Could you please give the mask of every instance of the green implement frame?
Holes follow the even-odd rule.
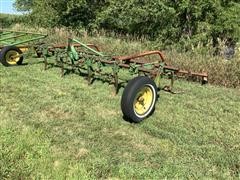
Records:
[[[168,65],[165,60],[164,56],[159,50],[153,51],[148,51],[141,53],[129,56],[111,56],[99,51],[99,48],[96,48],[96,46],[90,45],[85,44],[76,39],[68,38],[68,45],[64,47],[59,46],[55,48],[57,64],[61,67],[62,76],[65,74],[66,68],[71,67],[73,71],[76,69],[82,73],[87,75],[89,85],[95,77],[114,82],[115,88],[115,92],[118,92],[119,85],[123,84],[128,82],[129,79],[119,78],[122,74],[126,75],[126,71],[131,76],[147,76],[154,80],[158,88],[160,88],[160,80],[164,75],[171,79],[170,85],[161,88],[171,92],[172,92],[173,84],[175,77],[184,77],[188,79],[192,79],[200,81],[203,84],[207,83],[208,79],[208,75],[205,73],[196,73],[188,71],[181,70],[177,68]],[[47,60],[47,56],[45,56],[45,60]],[[124,70],[124,73],[120,72]],[[123,79],[123,81],[119,80]]]

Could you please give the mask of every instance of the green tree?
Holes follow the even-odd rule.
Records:
[[[240,4],[239,0],[216,0],[212,1],[204,0],[174,0],[170,1],[166,0],[131,0],[127,1],[123,0],[63,0],[16,0],[15,5],[18,10],[29,12],[29,17],[31,22],[42,26],[52,27],[59,26],[64,26],[76,28],[83,27],[89,30],[101,28],[111,31],[139,36],[145,36],[152,40],[161,41],[164,45],[177,44],[196,46],[200,43],[205,44],[212,40],[214,46],[217,46],[218,39],[236,42],[240,36]]]
[[[70,0],[66,2],[64,1],[66,9],[64,10],[62,10],[61,23],[61,24],[65,26],[78,27],[80,26],[85,27],[91,27],[95,22],[97,14],[98,14],[107,3],[103,0]]]
[[[25,11],[23,12],[30,11],[32,9],[33,5],[33,0],[15,0],[15,1],[14,5],[17,10],[20,11]]]
[[[15,3],[16,10],[28,12],[26,16],[25,14],[26,22],[29,23],[39,26],[48,27],[52,27],[60,25],[59,20],[61,16],[61,8],[64,7],[63,1],[54,0],[48,1],[50,0],[23,0],[25,1],[20,0],[16,0]]]
[[[117,32],[134,34],[140,36],[144,35],[149,37],[149,38],[153,39],[160,35],[161,36],[171,37],[174,31],[173,23],[173,19],[168,17],[173,17],[176,13],[174,9],[165,5],[164,1],[158,0],[132,0],[128,1],[122,0],[114,1],[116,0],[111,0],[109,6],[100,13],[98,17],[97,22],[101,28],[118,31]],[[168,29],[170,31],[165,31]]]

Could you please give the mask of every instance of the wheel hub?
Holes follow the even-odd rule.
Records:
[[[145,87],[140,90],[140,91],[137,95],[134,102],[134,108],[135,112],[139,115],[143,115],[146,114],[151,106],[153,99],[154,95],[153,97],[153,92],[150,87]]]
[[[17,64],[17,63],[20,59],[19,53],[18,52],[14,50],[11,50],[7,52],[5,56],[6,60],[9,64],[13,65]]]

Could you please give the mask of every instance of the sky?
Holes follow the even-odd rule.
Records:
[[[15,14],[21,14],[15,10],[13,6],[14,0],[0,0],[0,13]]]

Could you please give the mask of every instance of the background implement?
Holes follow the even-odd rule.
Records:
[[[0,61],[4,66],[8,66],[21,65],[25,56],[34,51],[37,52],[38,46],[42,43],[38,42],[48,36],[47,35],[36,33],[17,31],[16,31],[0,30]]]

